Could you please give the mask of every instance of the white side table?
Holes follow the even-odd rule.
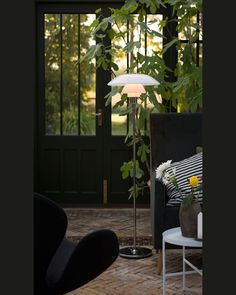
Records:
[[[182,275],[183,277],[183,290],[185,290],[185,280],[186,280],[185,276],[186,274],[197,273],[201,275],[202,277],[202,270],[199,269],[187,260],[185,256],[185,247],[191,247],[202,248],[202,241],[197,240],[193,238],[189,238],[182,236],[181,230],[180,227],[176,227],[165,231],[164,233],[163,231],[163,239],[162,243],[163,247],[162,246],[163,256],[163,295],[167,294],[166,293],[166,278],[171,276]],[[181,272],[170,273],[166,273],[166,258],[165,247],[165,243],[173,244],[175,245],[182,246],[183,254],[183,271]],[[186,271],[186,264],[190,266],[193,270],[194,271]]]

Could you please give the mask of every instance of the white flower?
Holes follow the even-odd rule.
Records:
[[[168,160],[168,161],[161,164],[157,167],[156,172],[156,178],[160,180],[162,179],[164,171],[169,167],[170,167],[172,160]]]
[[[169,184],[170,179],[170,175],[171,176],[169,172],[164,172],[162,178],[162,180],[165,185]]]
[[[173,176],[176,176],[176,168],[175,166],[172,170],[173,174]]]

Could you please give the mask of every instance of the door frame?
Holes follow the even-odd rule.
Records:
[[[123,192],[112,192],[112,179],[111,172],[113,167],[111,151],[115,149],[120,152],[124,151],[127,155],[130,154],[129,159],[132,158],[132,153],[131,149],[125,146],[124,142],[125,136],[111,136],[111,107],[106,107],[104,97],[110,90],[110,88],[107,84],[111,78],[109,72],[101,69],[97,69],[96,76],[96,113],[100,107],[103,111],[103,128],[98,128],[96,122],[96,136],[101,139],[99,143],[98,154],[101,156],[98,156],[99,166],[103,167],[101,174],[99,177],[97,186],[100,196],[99,203],[93,204],[94,205],[121,204],[132,204],[132,200],[128,200],[128,189],[132,184],[132,180],[127,179],[125,186],[126,187]],[[40,192],[40,185],[41,181],[40,176],[40,163],[42,160],[40,157],[41,141],[43,136],[41,132],[44,130],[44,120],[39,120],[44,117],[43,115],[45,110],[40,101],[40,97],[45,97],[42,92],[45,88],[41,84],[44,79],[43,62],[42,53],[40,57],[38,52],[43,52],[43,42],[39,38],[43,35],[42,14],[47,13],[95,13],[96,9],[101,8],[107,11],[107,2],[110,6],[118,8],[124,2],[119,0],[115,1],[106,1],[98,2],[90,1],[78,3],[73,1],[68,3],[59,0],[57,3],[47,3],[47,1],[41,1],[37,3],[37,45],[38,51],[37,70],[37,97],[35,123],[36,128],[35,137],[35,171],[35,190]],[[137,198],[137,204],[148,204],[150,201],[148,190],[144,197]],[[65,199],[61,196],[50,196],[61,203],[65,204]],[[78,198],[67,198],[66,203],[78,203]],[[77,136],[65,136],[72,143],[75,144]],[[58,141],[63,140],[63,135],[58,136]],[[108,180],[106,186],[104,180]],[[165,14],[161,11],[157,13]],[[99,87],[99,85],[104,85],[104,87]]]

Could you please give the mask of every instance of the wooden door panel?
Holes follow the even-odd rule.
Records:
[[[112,124],[110,107],[105,107],[104,97],[111,89],[106,85],[111,79],[110,73],[101,69],[97,69],[95,78],[96,84],[96,95],[92,97],[96,102],[91,110],[81,113],[81,101],[90,91],[81,94],[80,87],[85,86],[89,80],[84,78],[78,64],[78,79],[82,76],[84,80],[78,80],[78,88],[72,86],[69,94],[64,95],[66,85],[72,81],[68,76],[65,69],[69,65],[62,61],[65,54],[61,41],[66,40],[65,31],[59,24],[60,18],[62,22],[66,20],[63,14],[74,14],[78,16],[78,23],[80,18],[78,12],[82,14],[94,14],[97,7],[107,8],[107,3],[98,3],[93,5],[77,4],[66,5],[54,4],[41,4],[37,6],[38,12],[38,79],[37,128],[37,136],[36,141],[37,151],[35,167],[38,171],[37,186],[35,190],[63,204],[103,204],[106,200],[108,204],[132,203],[132,199],[128,201],[128,189],[133,184],[130,178],[123,180],[121,176],[120,168],[123,162],[132,160],[132,148],[126,146],[124,142],[125,136],[112,136]],[[62,53],[53,66],[52,71],[45,67],[45,57],[44,53],[45,45],[45,32],[44,15],[57,13],[59,30],[57,40]],[[58,65],[62,76],[57,78],[56,82],[62,81],[62,85],[55,91],[53,99],[61,105],[51,111],[47,110],[47,102],[49,105],[52,94],[49,90],[50,86],[57,87],[52,83],[47,87],[45,72],[48,71],[48,77],[57,70]],[[84,131],[81,127],[81,121],[82,115],[90,115],[89,120],[102,108],[103,117],[102,126],[98,126],[98,119],[96,119],[96,132],[94,129],[86,136]],[[65,117],[70,111],[70,97],[73,106],[78,102],[78,125],[68,132]],[[57,115],[57,120],[54,125],[58,127],[54,135],[52,135],[54,129],[50,128],[51,119],[46,122],[45,117]],[[70,123],[77,124],[77,115],[75,115]],[[109,47],[110,41],[108,37],[106,41]],[[83,102],[85,106],[87,102],[85,98]],[[71,40],[77,40],[74,36]],[[55,93],[59,94],[55,99]],[[81,45],[77,44],[78,50]],[[51,26],[47,26],[48,31]]]
[[[60,150],[58,149],[45,149],[43,152],[43,158],[41,175],[42,177],[42,184],[43,190],[47,193],[53,192],[54,193],[59,193],[61,189],[60,188],[60,165],[61,167],[60,160]]]
[[[120,167],[121,167],[124,161],[129,161],[132,156],[130,151],[127,151],[121,148],[119,149],[112,149],[110,153],[111,162],[110,175],[110,202],[113,203],[126,203],[128,198],[128,190],[131,185],[131,181],[129,178],[124,180],[120,171]]]
[[[67,149],[63,150],[63,177],[62,175],[63,181],[63,190],[65,193],[69,193],[74,194],[78,193],[79,182],[78,163],[78,150],[74,149]]]

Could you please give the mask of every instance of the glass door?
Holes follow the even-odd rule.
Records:
[[[38,42],[37,47],[38,73],[37,87],[38,99],[36,107],[37,120],[35,141],[37,146],[37,150],[35,166],[37,179],[34,190],[64,204],[101,204],[128,203],[132,204],[132,200],[128,200],[128,190],[132,183],[132,179],[122,180],[120,168],[124,162],[132,159],[132,148],[126,146],[125,139],[130,127],[128,116],[120,116],[117,110],[105,105],[105,97],[110,90],[107,84],[112,78],[110,73],[101,69],[96,69],[96,60],[79,62],[80,58],[85,54],[89,47],[97,42],[89,32],[89,26],[96,17],[95,10],[100,7],[106,11],[107,3],[100,3],[95,5],[75,4],[71,5],[51,4],[40,4],[37,11],[38,23]],[[159,49],[162,45],[162,41],[159,37],[150,40],[146,33],[139,35],[137,15],[133,15],[131,22],[122,24],[123,29],[127,31],[126,40],[141,40],[140,54],[149,55],[151,51]],[[126,72],[133,60],[132,54],[126,54],[122,50],[112,57],[119,66],[119,70],[114,73],[118,75]],[[158,30],[158,23],[162,18],[162,14],[147,15],[146,21],[153,23],[153,29]],[[149,203],[149,190],[136,201],[142,203]],[[125,41],[121,38],[112,43],[107,39],[108,45],[119,47]],[[111,106],[114,106],[119,100],[119,94],[112,98]],[[146,135],[148,123],[142,133]],[[129,101],[120,108],[126,108]],[[147,103],[142,108],[150,107]],[[118,5],[113,3],[114,8]],[[138,72],[139,64],[136,69]]]

